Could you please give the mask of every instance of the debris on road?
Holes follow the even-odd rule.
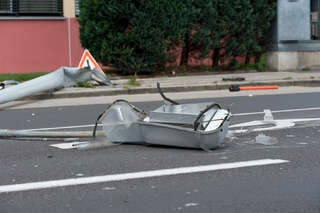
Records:
[[[98,70],[96,68],[92,70],[88,68],[82,68],[82,69],[70,67],[62,67],[58,69],[58,70],[37,78],[0,90],[0,103],[4,103],[35,94],[36,93],[48,91],[52,91],[63,88],[77,85],[80,82],[85,82],[90,80],[94,80],[106,84],[111,84],[111,83],[107,76]]]
[[[49,138],[93,138],[93,141],[87,142],[80,142],[74,143],[75,148],[84,150],[95,148],[105,147],[121,143],[149,144],[189,148],[200,148],[206,150],[217,148],[224,139],[228,132],[228,128],[231,116],[230,110],[222,109],[219,104],[206,102],[202,103],[198,103],[180,104],[166,97],[161,90],[159,84],[157,84],[160,95],[163,97],[165,103],[153,111],[146,113],[124,100],[118,100],[111,104],[107,108],[98,118],[95,125],[93,133],[84,131],[66,132],[33,131],[29,130],[0,130],[0,138],[40,138],[38,139]],[[96,138],[97,128],[99,120],[102,122],[103,130],[105,137]],[[78,76],[77,80],[85,78],[83,76]],[[53,74],[52,79],[55,79],[57,74]],[[77,73],[80,69],[73,69]],[[67,80],[66,84],[71,84]],[[85,72],[86,75],[91,72]]]
[[[243,90],[264,90],[276,89],[280,88],[276,85],[266,86],[242,86],[236,85],[232,85],[229,87],[229,91],[232,92],[237,92]]]
[[[262,133],[259,133],[261,134],[257,134],[259,135],[255,137],[254,143],[258,144],[267,145],[274,145],[278,143],[279,142],[277,138],[268,136]]]
[[[70,87],[75,86],[79,83],[90,81],[95,81],[102,85],[110,85],[112,84],[109,78],[108,78],[89,52],[88,50],[85,50],[83,55],[80,61],[78,68],[74,67],[62,67],[50,73],[28,81],[21,83],[14,81],[5,81],[0,83],[0,87],[3,87],[0,91],[0,104],[12,101],[21,98],[32,95],[36,93],[59,90],[66,87]],[[4,87],[9,84],[18,84],[7,88]]]
[[[17,130],[16,130],[0,129],[0,138],[91,138],[93,134],[89,131],[77,131],[65,132],[39,131]]]
[[[108,141],[115,143],[131,143],[148,144],[170,146],[190,148],[200,148],[207,150],[217,148],[228,132],[228,127],[231,116],[231,111],[220,108],[220,105],[213,103],[180,104],[165,97],[158,84],[159,92],[164,99],[165,104],[150,112],[146,113],[124,100],[118,100],[111,104],[107,108],[97,119],[96,126],[100,120],[103,125],[103,129]],[[93,135],[95,137],[95,127]]]
[[[265,113],[264,117],[264,121],[273,121],[273,117],[272,113],[270,109],[265,109],[264,112]]]

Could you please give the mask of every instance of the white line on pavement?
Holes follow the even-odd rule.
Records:
[[[170,169],[156,170],[128,173],[99,176],[95,176],[78,178],[65,179],[46,181],[25,183],[21,184],[5,185],[0,186],[0,194],[3,193],[16,192],[20,191],[35,190],[51,188],[70,186],[79,185],[99,183],[106,182],[121,181],[135,179],[156,177],[186,174],[202,172],[206,172],[220,170],[233,169],[238,168],[260,166],[278,164],[288,163],[290,161],[279,159],[262,159],[258,160],[228,163],[212,165],[207,165],[191,167],[183,167]]]
[[[279,110],[271,111],[272,113],[276,113],[291,112],[306,111],[320,110],[320,107],[315,107],[313,108],[307,108],[295,109]],[[257,112],[243,113],[233,114],[233,116],[241,116],[250,115],[265,114],[263,111],[261,112]]]
[[[78,145],[85,144],[89,142],[69,142],[67,143],[52,144],[49,146],[55,147],[61,149],[76,149]]]

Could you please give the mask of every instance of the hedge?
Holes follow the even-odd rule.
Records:
[[[142,73],[152,73],[163,69],[168,61],[176,60],[177,55],[169,54],[171,47],[178,45],[182,46],[181,65],[186,65],[190,56],[195,52],[201,58],[212,57],[214,67],[224,60],[241,56],[254,57],[258,58],[265,50],[267,40],[266,36],[274,17],[276,4],[274,0],[107,0],[80,0],[80,13],[78,19],[80,26],[80,40],[83,47],[88,48],[97,59],[102,63],[116,68],[125,74]]]

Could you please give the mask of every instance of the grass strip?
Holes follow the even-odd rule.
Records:
[[[0,74],[0,82],[7,80],[13,80],[21,82],[23,81],[27,81],[41,76],[46,74],[48,74],[44,72],[42,73],[23,73],[19,74],[11,73],[4,74]]]

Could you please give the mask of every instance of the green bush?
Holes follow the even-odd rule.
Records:
[[[246,56],[246,63],[249,63],[250,57],[255,57],[257,62],[262,54],[266,49],[267,35],[275,15],[276,7],[275,0],[200,0],[198,3],[201,10],[198,20],[196,32],[193,36],[193,42],[194,46],[198,46],[200,51],[200,58],[212,57],[213,67],[227,59],[231,59],[232,64],[237,56]]]
[[[82,46],[89,49],[101,63],[112,66],[116,68],[125,74],[142,73],[151,73],[163,68],[165,64],[169,59],[168,49],[180,39],[184,33],[185,16],[187,13],[184,2],[180,0],[80,0],[80,14],[78,19],[80,24],[80,38]]]
[[[253,56],[258,64],[262,53],[266,51],[267,35],[275,14],[276,0],[107,0],[80,0],[80,14],[78,19],[80,24],[80,39],[83,47],[88,48],[101,63],[112,66],[125,74],[134,74],[151,73],[163,69],[167,61],[174,61],[178,58],[170,58],[169,49],[178,44],[182,44],[181,65],[187,65],[190,55],[194,53],[198,58],[212,58],[214,68],[227,59],[233,63],[237,56],[245,56],[247,65]]]

